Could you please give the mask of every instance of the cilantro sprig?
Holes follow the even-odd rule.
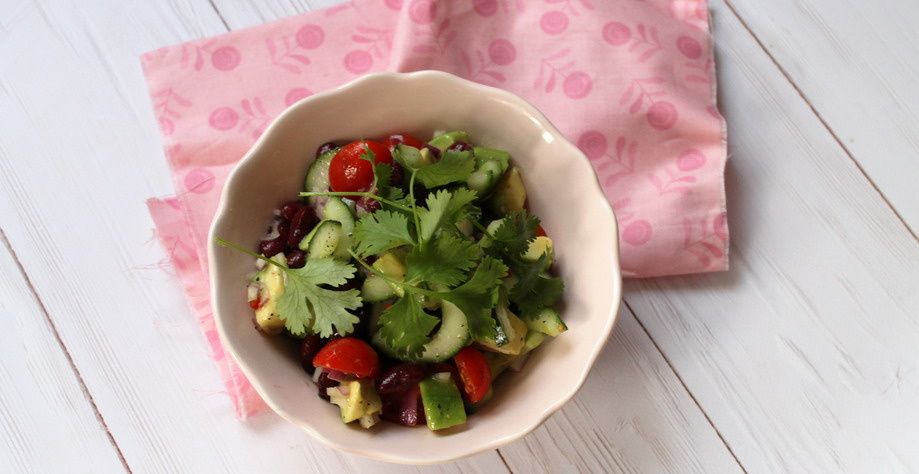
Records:
[[[358,309],[363,303],[359,291],[355,289],[340,291],[323,288],[321,284],[335,287],[341,285],[354,276],[356,269],[354,265],[330,259],[312,259],[307,261],[304,267],[292,269],[277,262],[220,238],[215,241],[223,246],[234,248],[277,267],[284,271],[287,277],[285,291],[277,300],[278,316],[284,320],[286,328],[294,335],[318,334],[322,337],[329,337],[336,331],[340,334],[350,334],[360,319],[348,311]]]

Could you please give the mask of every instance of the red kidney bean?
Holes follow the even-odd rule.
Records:
[[[390,185],[398,187],[402,185],[404,177],[404,171],[401,165],[394,159],[390,164],[392,171],[390,179]]]
[[[418,384],[428,373],[427,369],[424,365],[415,363],[403,363],[384,372],[377,383],[377,391],[382,395],[391,395],[405,392]]]
[[[425,144],[424,147],[428,149],[432,154],[435,159],[439,159],[441,155],[441,151],[440,149],[429,144]]]
[[[291,221],[289,234],[287,240],[287,248],[292,249],[297,249],[299,244],[302,239],[312,228],[315,225],[316,217],[311,207],[305,206],[298,210]]]
[[[461,141],[457,141],[447,149],[450,150],[463,151],[467,151],[472,150],[472,145],[471,147],[468,143]]]
[[[288,221],[292,220],[296,213],[300,208],[305,207],[303,203],[299,201],[289,201],[283,205],[280,209],[280,216],[284,219]]]
[[[265,256],[270,258],[279,253],[282,253],[285,249],[286,243],[276,239],[272,240],[261,241],[259,245],[259,253]]]
[[[336,148],[336,144],[332,142],[326,142],[321,145],[317,148],[316,155],[317,158],[322,155]]]
[[[305,252],[298,250],[290,251],[286,256],[288,268],[294,269],[301,268],[305,266],[306,260]]]
[[[311,374],[314,372],[315,368],[313,365],[312,360],[324,345],[324,341],[317,335],[308,335],[301,341],[300,352],[300,362],[305,371]]]

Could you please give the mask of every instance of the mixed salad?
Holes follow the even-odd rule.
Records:
[[[554,257],[552,243],[535,216],[526,211],[527,194],[518,168],[511,164],[507,151],[473,146],[464,130],[437,134],[427,143],[407,135],[393,135],[382,141],[359,140],[340,146],[324,143],[307,173],[301,198],[281,205],[256,253],[220,240],[257,258],[258,270],[247,290],[258,330],[268,335],[287,334],[300,340],[300,362],[319,387],[319,395],[340,407],[342,421],[370,428],[382,418],[408,426],[425,424],[434,431],[465,423],[467,415],[491,400],[493,380],[507,368],[519,370],[531,349],[567,329],[554,307],[563,294],[563,281],[550,273]]]

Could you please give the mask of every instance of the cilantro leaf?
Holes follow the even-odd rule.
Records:
[[[539,219],[534,215],[529,214],[525,211],[513,212],[506,217],[492,235],[494,244],[496,248],[509,257],[517,257],[527,251],[530,242],[534,240],[536,236],[536,229],[539,224]]]
[[[469,178],[475,167],[475,161],[470,151],[448,150],[443,152],[439,161],[430,165],[422,167],[417,169],[417,177],[426,188],[433,188],[455,182],[464,181]]]
[[[438,323],[438,318],[424,311],[414,294],[408,293],[384,311],[380,317],[379,322],[381,326],[380,334],[386,342],[388,346],[401,356],[407,356],[414,357],[420,355],[423,350],[423,345],[429,341],[428,335]]]
[[[528,317],[533,315],[541,308],[554,305],[561,298],[564,288],[564,283],[561,278],[543,276],[543,269],[547,268],[550,261],[550,254],[544,254],[535,262],[524,262],[518,259],[514,259],[508,262],[513,273],[519,280],[514,286],[509,295],[510,300],[515,303],[520,310],[521,314]]]
[[[472,338],[480,338],[495,339],[495,320],[491,316],[491,310],[498,301],[498,291],[502,278],[507,274],[507,267],[499,260],[486,255],[481,261],[471,278],[463,284],[453,290],[440,294],[441,298],[452,303],[462,310],[467,317]]]
[[[355,266],[330,259],[314,259],[308,261],[304,267],[297,269],[284,268],[287,275],[285,292],[277,299],[279,316],[284,319],[287,328],[293,335],[318,334],[322,337],[328,337],[336,330],[341,334],[347,334],[353,331],[353,325],[359,322],[359,318],[347,311],[359,308],[363,304],[358,290],[337,291],[322,288],[318,285],[340,286],[355,274]]]
[[[406,258],[406,283],[410,284],[422,282],[439,283],[449,286],[455,286],[465,280],[467,271],[474,267],[481,256],[481,251],[475,243],[444,232],[432,240],[419,246],[415,246]]]
[[[434,193],[429,194],[426,200],[426,208],[418,208],[416,211],[419,218],[419,225],[418,234],[419,244],[429,240],[434,233],[441,224],[449,206],[453,195],[448,190],[440,190]]]
[[[452,192],[451,199],[445,213],[447,221],[454,223],[465,218],[477,219],[482,211],[477,207],[470,204],[478,197],[476,192],[464,187],[459,187]]]
[[[355,248],[357,253],[361,255],[370,255],[403,245],[414,243],[409,231],[408,220],[405,215],[390,211],[380,210],[376,212],[364,215],[355,225],[352,234],[355,240]]]

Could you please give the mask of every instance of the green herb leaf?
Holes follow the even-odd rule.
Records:
[[[355,241],[356,252],[361,255],[370,255],[403,245],[414,243],[409,230],[409,222],[405,215],[387,210],[380,210],[373,213],[364,215],[355,225],[352,235]]]
[[[499,260],[486,255],[481,261],[471,278],[463,284],[448,292],[439,294],[442,298],[454,304],[466,315],[473,338],[495,339],[495,321],[491,316],[491,312],[498,300],[498,288],[503,278],[507,273],[507,267]]]
[[[439,235],[431,241],[419,246],[415,246],[406,258],[406,283],[410,284],[423,282],[434,283],[441,283],[448,286],[455,286],[466,279],[467,272],[475,266],[482,253],[478,246],[473,242],[460,238],[448,233],[444,233]]]
[[[494,246],[507,256],[515,258],[526,252],[530,243],[536,238],[536,230],[540,221],[535,215],[528,214],[525,210],[518,212],[513,212],[503,219],[501,224],[492,235]]]
[[[406,293],[407,294],[384,311],[380,317],[380,334],[386,342],[388,346],[401,356],[415,357],[421,354],[424,345],[429,339],[428,335],[438,323],[438,318],[424,311],[414,294]]]
[[[550,254],[544,254],[535,262],[523,262],[518,259],[514,259],[508,262],[513,273],[519,280],[514,286],[509,295],[510,300],[516,304],[523,316],[529,317],[535,314],[539,309],[556,304],[562,296],[564,288],[564,283],[562,279],[557,277],[548,277],[543,275],[543,270],[549,265]]]
[[[318,285],[340,286],[355,275],[356,268],[352,265],[329,259],[309,259],[304,267],[297,269],[284,268],[287,275],[285,292],[277,300],[279,316],[284,319],[287,328],[293,335],[318,334],[322,337],[328,337],[336,330],[342,335],[353,332],[353,325],[359,322],[359,318],[347,311],[359,308],[362,304],[359,290],[336,291],[322,288]]]
[[[417,212],[419,219],[419,225],[418,234],[419,244],[429,240],[434,233],[441,224],[449,206],[453,195],[448,190],[440,190],[427,196],[426,203],[427,208],[417,208]]]
[[[423,185],[429,189],[445,185],[450,183],[464,181],[469,178],[475,167],[475,161],[472,153],[468,151],[446,150],[441,156],[440,160],[430,165],[422,167],[417,170],[417,178],[421,181]]]

